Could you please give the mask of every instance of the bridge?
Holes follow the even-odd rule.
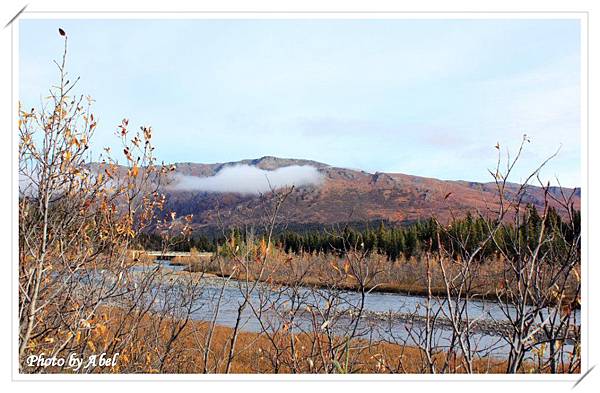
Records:
[[[135,250],[131,252],[133,253],[133,257],[136,258],[143,254],[154,257],[157,259],[167,260],[172,259],[176,257],[190,257],[192,256],[191,252],[164,251],[153,251]],[[213,256],[213,253],[209,252],[198,252],[193,255],[200,258],[209,258]]]

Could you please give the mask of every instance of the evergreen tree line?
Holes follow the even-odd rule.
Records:
[[[427,252],[438,252],[441,248],[455,257],[471,255],[490,235],[492,228],[496,227],[497,221],[480,217],[474,217],[469,213],[464,218],[453,220],[449,225],[442,225],[433,218],[406,226],[387,226],[381,223],[375,228],[370,228],[360,231],[347,227],[340,231],[312,231],[303,233],[287,231],[278,236],[278,242],[286,252],[300,253],[307,252],[342,253],[349,248],[356,248],[385,255],[390,260],[396,260],[402,257],[409,258]],[[501,249],[509,258],[528,249],[533,250],[539,241],[543,225],[543,220],[536,208],[532,205],[527,205],[520,218],[518,225],[504,224],[494,234],[493,241],[488,241],[478,254],[479,260],[499,255]],[[548,252],[558,258],[574,246],[579,253],[580,211],[572,210],[574,219],[572,225],[567,224],[554,208],[548,208],[546,226],[542,237],[543,245],[540,251],[544,253]]]
[[[415,257],[425,252],[439,252],[440,248],[456,257],[471,255],[490,234],[490,229],[496,226],[496,221],[468,214],[463,218],[454,220],[449,224],[441,224],[432,218],[405,225],[400,225],[382,221],[377,223],[368,223],[359,228],[349,225],[328,229],[316,229],[302,230],[297,228],[281,230],[274,235],[273,244],[289,253],[318,253],[343,254],[347,249],[355,248],[384,255],[390,260]],[[519,225],[505,224],[494,234],[494,242],[488,242],[478,255],[482,259],[498,255],[500,249],[510,256],[521,252],[529,246],[532,250],[539,241],[543,220],[536,208],[532,205],[527,205],[520,217]],[[575,221],[569,226],[553,207],[548,209],[546,226],[543,237],[544,245],[541,251],[553,253],[559,259],[560,253],[567,252],[573,247],[579,248],[578,237],[580,233],[580,210],[571,210]],[[265,238],[263,234],[232,227],[227,236],[210,234],[196,234],[189,239],[175,238],[169,248],[172,251],[188,251],[192,248],[202,251],[216,252],[226,250],[228,246],[242,244],[250,238],[255,242]],[[159,234],[152,233],[140,235],[139,244],[146,249],[162,249],[162,240]]]

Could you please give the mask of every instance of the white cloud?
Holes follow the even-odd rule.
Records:
[[[172,190],[181,191],[226,192],[245,194],[256,194],[288,186],[318,185],[324,180],[322,175],[314,166],[289,166],[270,171],[247,165],[237,165],[221,169],[216,175],[209,177],[200,177],[176,174],[173,183],[168,187]]]

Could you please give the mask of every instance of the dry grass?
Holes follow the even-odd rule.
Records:
[[[225,277],[231,276],[236,279],[245,279],[265,281],[277,285],[302,285],[312,287],[333,287],[348,290],[358,290],[359,286],[355,277],[348,269],[349,262],[347,258],[340,258],[327,254],[288,254],[276,249],[270,251],[264,263],[266,267],[261,274],[257,269],[258,263],[248,263],[249,269],[232,269],[239,263],[229,258],[217,257],[210,259],[191,258],[185,263],[190,265],[186,270],[193,272],[203,272]],[[408,259],[404,258],[391,262],[383,255],[371,254],[364,260],[352,264],[368,268],[369,273],[363,289],[374,292],[384,292],[423,296],[428,294],[426,256],[419,258],[412,257]],[[503,278],[504,260],[500,257],[480,263],[474,263],[471,272],[473,279],[469,292],[472,298],[496,300],[501,293],[500,287]],[[441,267],[441,262],[450,276],[457,270],[460,262],[446,259],[441,261],[435,256],[429,256],[431,260],[429,273],[431,274],[431,292],[433,296],[447,296]],[[575,288],[577,283],[573,282],[571,287]]]
[[[166,354],[162,350],[171,327],[182,322],[170,320],[147,314],[139,319],[137,315],[127,314],[116,308],[105,308],[99,312],[87,345],[98,352],[110,350],[111,344],[125,337],[122,333],[128,331],[128,324],[136,324],[137,337],[120,353],[116,367],[99,369],[94,372],[115,373],[201,373],[205,370],[212,373],[224,373],[233,329],[223,326],[215,326],[206,368],[203,359],[203,351],[209,324],[205,322],[191,321],[185,325],[177,339],[172,344],[162,366],[160,360]],[[247,332],[240,332],[229,372],[242,374],[253,373],[322,373],[325,365],[330,367],[334,360],[318,348],[327,348],[330,344],[324,335],[279,333],[272,337],[262,334]],[[345,357],[333,368],[334,372],[369,373],[428,373],[424,354],[418,348],[383,342],[368,343],[364,340],[356,339],[349,344],[349,365],[344,364]],[[474,371],[478,373],[505,373],[505,361],[488,358],[475,361]],[[452,360],[448,372],[464,373],[459,357]],[[526,365],[522,372],[530,372],[534,369],[532,365]],[[60,372],[60,370],[48,368],[44,372]],[[295,344],[293,353],[290,345],[293,340]],[[124,326],[118,334],[116,326]],[[440,363],[444,354],[439,353]]]

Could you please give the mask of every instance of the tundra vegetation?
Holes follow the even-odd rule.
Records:
[[[66,71],[67,37],[63,32],[64,54],[57,64],[59,79],[41,109],[19,109],[19,366],[22,373],[429,373],[579,373],[581,367],[580,322],[576,317],[580,304],[581,241],[579,212],[573,208],[573,194],[552,192],[537,176],[544,163],[515,191],[506,187],[527,141],[525,137],[515,157],[504,157],[498,147],[497,167],[490,171],[499,197],[484,210],[441,223],[434,218],[403,228],[384,227],[363,231],[342,228],[306,233],[274,230],[286,221],[280,208],[294,188],[274,189],[264,194],[261,226],[241,229],[223,227],[213,255],[207,258],[192,250],[190,256],[173,259],[172,264],[186,267],[176,272],[157,264],[138,248],[151,237],[163,253],[190,241],[191,218],[164,211],[165,199],[160,190],[172,167],[156,164],[150,126],[133,133],[126,118],[117,126],[116,135],[122,146],[117,155],[108,148],[98,157],[92,157],[89,146],[98,123],[91,111],[92,99],[71,94],[78,80],[70,80]],[[368,298],[378,291],[410,293],[422,296],[413,309],[402,313],[373,313],[366,308]],[[87,357],[100,354],[118,355],[117,361],[107,366],[96,364],[76,371],[65,364],[46,367],[28,361],[33,355],[49,358]],[[491,300],[502,317],[493,327],[473,312],[472,305],[484,299]],[[542,212],[526,203],[527,187],[536,180],[546,193]],[[226,312],[231,320],[228,326],[219,323]],[[502,357],[492,351],[497,345],[505,348]],[[480,338],[492,329],[494,340]],[[255,321],[252,329],[245,328],[249,319]],[[235,304],[227,295],[235,291]]]

